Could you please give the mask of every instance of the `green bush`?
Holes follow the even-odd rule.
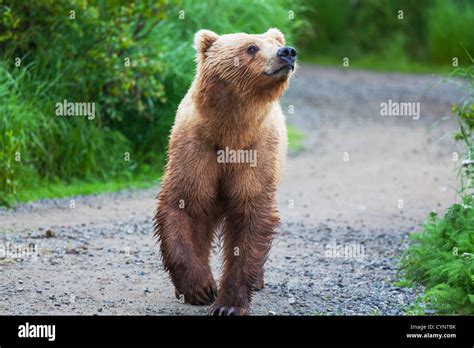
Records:
[[[455,204],[449,207],[443,218],[438,217],[436,213],[431,213],[422,232],[410,235],[414,241],[403,257],[401,263],[401,269],[405,278],[411,282],[423,284],[426,288],[426,292],[418,301],[442,314],[474,314],[474,64],[468,68],[455,70],[453,76],[464,78],[467,85],[467,93],[465,99],[458,105],[453,106],[453,112],[457,117],[459,124],[459,131],[455,135],[455,139],[462,142],[465,146],[465,153],[459,173],[461,184],[458,192],[462,199],[462,204]],[[419,308],[414,307],[414,313],[419,313]]]
[[[472,29],[474,6],[471,0],[363,0],[359,1],[345,0],[302,0],[304,5],[303,15],[311,24],[311,30],[301,37],[299,41],[306,55],[312,56],[335,57],[339,61],[339,57],[349,57],[356,60],[364,60],[367,56],[394,62],[406,58],[426,64],[439,64],[450,65],[453,57],[458,57],[462,63],[466,63],[463,46],[471,50],[474,46],[474,33]],[[399,20],[399,14],[404,18]],[[386,52],[390,49],[391,53]]]
[[[465,196],[463,204],[455,204],[449,208],[443,218],[438,217],[436,213],[431,214],[421,233],[413,234],[412,238],[415,242],[409,249],[402,262],[405,276],[412,281],[423,284],[426,288],[425,294],[420,300],[430,308],[437,310],[441,314],[474,314],[474,201],[471,197]]]
[[[8,204],[12,202],[15,192],[38,185],[39,178],[49,181],[60,178],[66,182],[74,178],[83,177],[107,178],[123,171],[126,165],[122,159],[125,151],[130,148],[127,139],[118,132],[105,127],[100,128],[90,122],[83,119],[59,118],[53,115],[54,108],[46,107],[54,104],[50,102],[44,87],[37,90],[38,86],[32,81],[27,69],[18,70],[17,74],[8,72],[0,61],[0,180],[1,204]],[[30,90],[35,85],[34,91]]]
[[[466,56],[465,50],[473,50],[474,46],[474,32],[473,28],[474,18],[474,7],[472,3],[459,1],[457,2],[438,0],[435,6],[430,10],[429,15],[427,40],[429,44],[429,49],[431,61],[437,63],[451,63],[453,57],[458,57],[459,60],[465,63],[469,62]]]

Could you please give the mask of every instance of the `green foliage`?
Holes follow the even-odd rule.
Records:
[[[139,2],[128,5],[126,1],[78,1],[66,2],[50,0],[40,0],[33,3],[3,1],[3,13],[10,13],[14,19],[11,26],[4,29],[6,33],[0,47],[7,49],[17,57],[24,57],[23,65],[35,61],[35,70],[39,78],[60,78],[52,87],[55,94],[60,98],[93,101],[100,105],[105,119],[120,119],[124,111],[145,111],[144,105],[153,100],[164,100],[164,87],[159,81],[162,70],[158,48],[144,42],[154,24],[163,18],[163,1],[151,5],[151,1]],[[130,58],[133,63],[133,69],[126,69],[125,58]],[[150,109],[147,113],[138,113],[144,117],[149,116]],[[51,76],[51,73],[60,73],[60,76]],[[152,19],[156,22],[148,23]]]
[[[466,55],[464,49],[472,50],[474,47],[474,32],[473,28],[474,18],[474,7],[472,2],[437,0],[434,7],[429,11],[427,39],[429,46],[430,57],[433,62],[440,63],[451,61],[453,57],[457,57],[461,60],[467,63]]]
[[[402,260],[402,267],[405,277],[415,282],[423,284],[426,288],[425,294],[421,300],[430,308],[437,310],[441,314],[474,314],[474,201],[471,197],[465,196],[463,204],[456,204],[450,207],[443,218],[439,218],[435,213],[431,213],[422,232],[410,236],[416,242],[410,247]]]
[[[288,145],[289,151],[295,153],[302,150],[304,148],[303,141],[304,137],[304,133],[303,133],[292,125],[287,126],[288,134]]]
[[[118,132],[105,127],[100,129],[85,119],[62,119],[54,116],[52,103],[44,102],[49,99],[45,91],[46,86],[40,87],[32,81],[27,69],[21,69],[10,74],[3,63],[0,67],[0,188],[2,204],[11,204],[16,192],[38,184],[38,179],[42,178],[46,181],[61,177],[66,182],[73,178],[93,176],[100,178],[110,177],[122,172],[127,165],[119,159],[129,147],[128,141]]]
[[[455,135],[455,139],[464,143],[466,149],[464,160],[459,172],[461,183],[459,193],[462,198],[462,204],[455,204],[448,208],[443,218],[438,217],[436,213],[431,213],[421,233],[410,235],[414,242],[408,249],[401,262],[402,270],[406,279],[413,282],[423,284],[426,288],[426,292],[419,300],[412,313],[417,314],[424,314],[420,309],[421,303],[441,314],[474,314],[474,193],[473,188],[474,172],[474,64],[468,68],[455,70],[452,75],[464,78],[467,85],[467,91],[465,99],[458,105],[453,106],[453,113],[458,116],[459,126],[459,132]]]
[[[48,182],[48,185],[43,185],[36,187],[30,187],[18,192],[16,197],[16,201],[21,202],[31,201],[48,198],[55,198],[70,197],[80,195],[98,194],[108,192],[113,192],[126,189],[134,190],[135,189],[146,189],[156,187],[157,183],[156,178],[156,173],[145,173],[129,178],[123,178],[100,180],[95,179],[90,181],[78,180],[73,180],[69,182],[59,181]]]
[[[474,47],[474,33],[472,29],[474,6],[471,0],[366,0],[356,1],[348,0],[303,0],[304,8],[303,15],[312,23],[312,30],[298,40],[306,56],[349,57],[354,63],[368,56],[394,63],[400,60],[412,60],[426,64],[437,64],[450,65],[453,57],[458,57],[461,64],[468,63],[464,53],[463,46],[469,49]]]
[[[10,203],[12,196],[16,191],[19,184],[18,180],[19,170],[18,159],[21,159],[21,153],[25,145],[28,134],[23,131],[27,129],[27,123],[31,122],[33,127],[38,125],[33,123],[31,119],[40,119],[41,115],[37,113],[31,104],[22,100],[18,82],[23,76],[16,78],[7,72],[4,66],[0,65],[0,192],[2,193],[0,197],[0,204],[6,204]],[[22,173],[24,176],[30,168],[30,166],[22,166]],[[29,119],[29,115],[34,115]]]
[[[454,136],[455,140],[462,142],[465,146],[464,156],[462,164],[459,170],[459,175],[461,182],[461,186],[458,192],[462,195],[474,195],[474,59],[468,54],[471,61],[472,65],[467,68],[456,69],[451,75],[460,78],[466,83],[466,92],[464,100],[460,104],[452,106],[452,111],[457,117],[459,127],[459,131]]]

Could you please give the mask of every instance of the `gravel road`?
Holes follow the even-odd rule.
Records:
[[[302,66],[283,99],[289,123],[304,132],[304,150],[290,155],[287,172],[279,192],[279,204],[282,222],[266,267],[265,288],[254,296],[252,313],[259,315],[366,315],[371,314],[392,315],[401,314],[417,295],[416,290],[394,286],[397,261],[408,243],[408,233],[419,230],[423,220],[431,210],[441,211],[455,201],[455,163],[452,158],[456,148],[449,135],[455,126],[453,121],[434,123],[449,113],[451,103],[461,99],[462,91],[455,83],[438,85],[439,76],[393,74]],[[152,219],[157,189],[41,201],[20,205],[11,210],[0,210],[0,314],[78,314],[197,315],[206,314],[208,307],[196,307],[180,303],[174,298],[172,286],[161,265],[158,249],[152,237]],[[420,118],[380,116],[380,104],[387,101],[420,102]],[[25,248],[32,245],[20,259],[11,250],[5,256],[4,248]],[[219,248],[216,244],[213,259],[215,274],[219,274]]]

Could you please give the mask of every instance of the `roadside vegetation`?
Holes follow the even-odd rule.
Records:
[[[459,66],[470,64],[464,50],[474,47],[474,32],[471,27],[474,20],[474,4],[469,0],[364,0],[360,1],[342,0],[304,0],[304,15],[311,23],[313,29],[301,38],[302,56],[310,62],[341,66],[344,58],[348,58],[350,67],[381,70],[430,73],[443,72],[449,73],[453,67],[453,59],[457,58]]]
[[[467,82],[466,98],[458,105],[453,105],[452,113],[459,123],[459,130],[455,135],[455,139],[463,144],[464,152],[459,157],[459,186],[458,193],[460,202],[449,207],[442,217],[432,211],[427,219],[421,232],[410,235],[413,242],[402,259],[401,266],[404,285],[423,285],[425,289],[424,295],[420,297],[416,303],[408,309],[408,314],[424,314],[428,311],[437,314],[450,314],[473,315],[474,311],[474,60],[469,56],[471,63],[470,67],[455,70],[451,76],[463,79]]]

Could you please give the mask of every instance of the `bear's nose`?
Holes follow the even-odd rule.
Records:
[[[278,49],[277,54],[278,57],[282,62],[292,64],[296,61],[296,57],[297,55],[296,51],[293,47],[287,46]]]

